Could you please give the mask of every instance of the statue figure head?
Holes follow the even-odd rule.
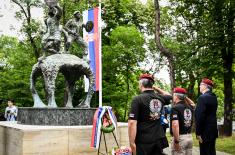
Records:
[[[49,16],[52,17],[55,15],[56,11],[54,7],[50,7],[48,13]]]
[[[79,11],[75,11],[73,15],[74,15],[74,17],[78,20],[80,20],[81,16],[81,13]]]

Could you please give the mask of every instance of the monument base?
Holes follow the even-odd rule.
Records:
[[[69,126],[88,125],[92,125],[93,121],[93,117],[96,110],[96,108],[42,108],[24,107],[20,107],[18,108],[18,112],[17,119],[19,124],[31,125],[35,125],[64,126]]]
[[[97,150],[90,148],[90,144],[92,131],[92,126],[42,126],[22,125],[15,122],[0,122],[0,155],[97,155]],[[127,123],[118,123],[117,140],[120,146],[129,146],[128,135]],[[111,149],[116,146],[112,133],[108,133],[110,134],[105,134],[106,141],[108,146],[108,151],[111,152]],[[101,140],[101,144],[100,148],[102,153],[106,153],[105,152],[104,140],[102,136]]]

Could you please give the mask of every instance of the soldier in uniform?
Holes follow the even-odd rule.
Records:
[[[128,130],[130,145],[132,149],[134,155],[162,155],[162,149],[168,147],[168,143],[160,121],[161,111],[164,105],[169,104],[172,97],[169,93],[155,87],[155,90],[161,91],[163,93],[159,94],[155,93],[153,88],[154,80],[153,76],[148,74],[144,74],[140,76],[139,87],[141,94],[133,98],[129,114],[128,126]]]
[[[199,141],[200,149],[200,154],[203,155],[215,155],[216,153],[215,146],[216,138],[218,137],[217,122],[216,114],[218,105],[216,94],[212,93],[213,82],[210,80],[205,78],[201,81],[200,86],[200,92],[203,94],[199,96],[195,112],[196,130],[196,135]]]
[[[173,101],[174,105],[173,105],[171,113],[170,118],[171,125],[170,132],[173,137],[172,142],[172,155],[192,155],[193,139],[191,133],[193,118],[193,109],[191,105],[193,101],[186,97],[186,90],[183,88],[178,87],[174,89]],[[191,104],[188,104],[189,101]]]

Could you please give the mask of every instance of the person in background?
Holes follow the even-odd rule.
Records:
[[[164,105],[169,104],[172,97],[170,94],[164,91],[159,88],[154,88],[162,92],[161,94],[155,93],[153,88],[154,80],[153,76],[149,74],[142,74],[139,79],[139,87],[141,94],[133,98],[129,114],[128,126],[128,130],[130,146],[134,155],[163,155],[162,150],[168,146],[168,142],[162,127],[160,119],[162,109]]]
[[[186,97],[186,91],[184,88],[176,87],[178,88],[174,88],[173,101],[173,106],[171,111],[170,120],[171,123],[170,128],[170,132],[173,137],[172,142],[172,155],[192,155],[193,141],[192,135],[191,134],[193,119],[193,110],[192,106],[185,101],[189,99],[191,103],[191,105],[193,101]]]
[[[195,112],[196,130],[196,134],[198,141],[199,139],[200,153],[202,155],[216,155],[215,142],[216,144],[216,138],[218,138],[217,121],[216,113],[217,111],[218,103],[216,95],[212,92],[213,82],[207,78],[203,78],[200,84],[200,92],[203,94],[199,96]]]
[[[17,115],[17,108],[18,107],[14,106],[14,100],[13,99],[9,99],[8,102],[8,107],[6,107],[5,111],[5,115],[6,121],[16,121]]]

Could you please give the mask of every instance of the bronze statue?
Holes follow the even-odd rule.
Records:
[[[62,15],[62,10],[59,5],[55,5],[57,6],[49,7],[48,17],[49,16],[45,21],[46,27],[46,31],[43,36],[42,39],[42,43],[43,57],[47,56],[46,55],[46,52],[53,54],[59,53],[60,51],[61,35],[60,24],[59,22]]]
[[[41,62],[36,63],[33,67],[30,78],[30,90],[31,90],[34,102],[34,107],[57,107],[57,105],[55,101],[55,84],[58,73],[60,72],[63,74],[68,85],[68,97],[66,101],[66,107],[73,107],[72,103],[72,99],[74,94],[74,90],[75,82],[79,79],[84,77],[84,74],[89,80],[89,89],[87,94],[83,101],[79,104],[79,107],[88,108],[90,107],[90,102],[92,97],[94,84],[94,76],[90,68],[88,63],[82,59],[81,59],[74,55],[68,54],[54,54],[47,57]],[[48,96],[47,97],[48,105],[44,104],[39,96],[35,87],[36,81],[39,76],[43,76],[43,77],[45,84],[45,88],[47,92]]]
[[[81,22],[81,15],[79,11],[75,11],[77,12],[74,12],[74,18],[69,20],[64,27],[65,32],[65,49],[67,53],[70,47],[73,42],[77,42],[78,44],[78,45],[82,46],[84,52],[83,55],[83,59],[86,60],[87,60],[88,49],[87,44],[80,35],[80,30],[81,32],[84,27],[85,29],[85,25]]]
[[[79,105],[79,107],[90,108],[90,102],[92,97],[94,84],[94,76],[90,68],[87,58],[88,51],[87,44],[80,35],[79,31],[84,28],[88,31],[91,31],[93,28],[93,22],[88,22],[84,25],[80,20],[81,16],[80,12],[76,11],[74,14],[74,19],[69,20],[66,24],[64,28],[60,28],[60,19],[62,15],[62,10],[58,4],[56,0],[44,0],[49,8],[48,17],[45,21],[46,27],[46,31],[42,38],[42,44],[43,56],[39,58],[39,62],[34,65],[31,73],[30,82],[30,86],[34,102],[34,107],[57,107],[55,100],[55,84],[56,78],[59,72],[63,74],[65,78],[68,97],[66,100],[66,107],[73,107],[72,102],[74,91],[75,82],[81,78],[85,75],[89,80],[89,89],[87,95],[84,99]],[[62,31],[65,35],[65,49],[67,53],[73,41],[84,47],[83,51],[84,51],[83,59],[71,54],[61,54],[64,52],[60,52],[61,36]],[[35,83],[38,76],[43,76],[45,84],[45,88],[47,93],[48,104],[46,105],[43,103],[38,94],[35,87]],[[52,55],[47,56],[46,53],[50,53]]]

